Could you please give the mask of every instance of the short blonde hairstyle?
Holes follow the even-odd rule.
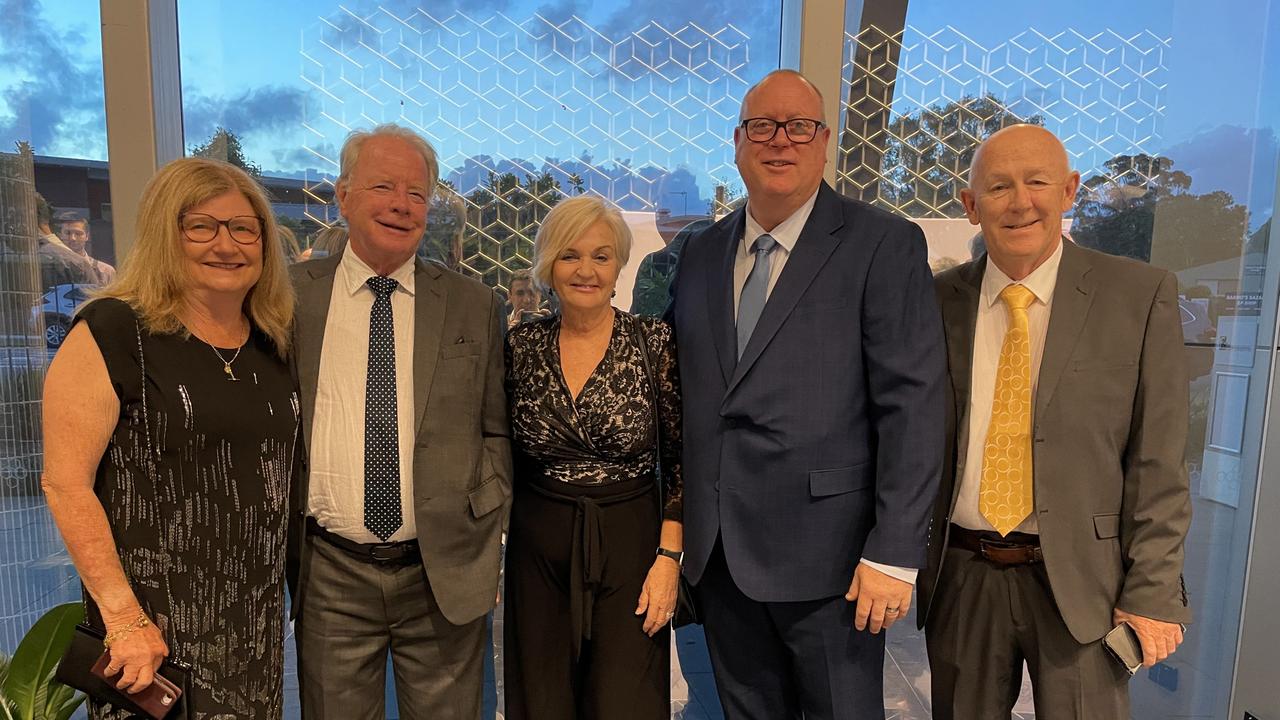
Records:
[[[408,143],[416,149],[422,157],[426,166],[426,191],[434,195],[439,174],[437,155],[432,145],[420,135],[409,129],[393,123],[385,123],[366,131],[353,131],[347,136],[340,154],[340,172],[334,187],[343,187],[350,181],[350,177],[358,163],[360,154],[366,141],[376,137],[391,137],[400,139]]]
[[[262,274],[244,299],[244,311],[255,326],[272,340],[280,357],[287,357],[294,311],[294,294],[287,273],[287,262],[272,209],[261,186],[241,169],[221,161],[192,157],[173,161],[161,168],[144,188],[138,212],[135,240],[115,281],[97,295],[117,298],[127,303],[138,313],[147,329],[154,333],[188,333],[180,318],[187,306],[188,277],[179,217],[192,208],[228,192],[240,192],[262,220]]]
[[[629,228],[619,212],[598,196],[585,194],[562,200],[552,208],[540,226],[534,241],[534,261],[532,276],[535,283],[544,293],[552,290],[552,269],[556,260],[565,249],[579,238],[595,223],[603,221],[612,233],[620,270],[629,260],[632,243],[632,236]]]

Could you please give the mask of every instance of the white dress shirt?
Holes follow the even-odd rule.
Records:
[[[772,231],[765,231],[752,215],[749,201],[745,215],[745,230],[735,256],[734,269],[734,314],[736,318],[741,292],[755,263],[755,254],[751,248],[759,236],[769,234],[777,243],[769,255],[771,264],[766,293],[766,298],[770,295],[810,215],[816,201],[817,191],[791,215],[780,223]]]
[[[751,214],[750,200],[747,205],[744,233],[735,256],[734,269],[734,309],[736,318],[741,293],[755,262],[755,254],[751,249],[759,235],[768,234],[778,243],[770,253],[770,275],[767,287],[766,298],[771,294],[782,271],[814,207],[818,193],[816,192],[792,214],[767,233]],[[914,584],[918,573],[918,569],[884,565],[863,558],[860,562],[902,581]]]
[[[1022,281],[1015,283],[988,258],[983,278],[978,305],[971,362],[970,395],[968,410],[968,437],[963,474],[952,518],[953,523],[972,530],[994,531],[994,526],[978,511],[984,450],[992,413],[996,377],[1003,341],[1009,325],[1009,311],[999,296],[1006,286],[1019,283],[1032,292],[1035,298],[1027,309],[1031,352],[1031,381],[1033,404],[1037,389],[1042,358],[1063,247],[1060,242],[1053,254]],[[1016,532],[1035,534],[1039,532],[1034,510],[1017,528]]]
[[[320,360],[310,454],[310,479],[307,511],[324,529],[360,543],[381,543],[364,525],[364,451],[366,388],[370,319],[375,293],[364,283],[377,274],[347,246],[335,272]],[[387,541],[396,543],[417,537],[413,508],[412,455],[414,444],[414,410],[413,377],[415,266],[412,258],[389,276],[400,284],[391,297],[394,329],[402,525]]]

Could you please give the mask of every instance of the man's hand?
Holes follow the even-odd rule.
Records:
[[[876,634],[883,628],[887,629],[906,615],[911,605],[912,585],[881,572],[859,561],[845,599],[851,602],[856,601],[855,626],[858,631],[866,629],[869,621],[871,633]]]
[[[1179,624],[1138,616],[1116,608],[1113,612],[1113,619],[1115,626],[1125,621],[1133,628],[1140,642],[1143,654],[1143,665],[1149,668],[1162,661],[1174,652],[1183,640],[1183,631]]]

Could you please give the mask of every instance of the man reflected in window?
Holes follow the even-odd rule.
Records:
[[[91,256],[87,250],[91,239],[88,218],[75,211],[64,211],[59,213],[56,219],[59,226],[58,236],[64,246],[81,259],[87,267],[93,283],[104,286],[115,279],[116,271],[112,265]]]
[[[508,294],[508,301],[510,308],[507,323],[508,330],[523,322],[548,316],[550,311],[542,307],[542,294],[532,281],[531,271],[526,269],[515,272],[512,277]]]
[[[88,284],[95,282],[86,261],[63,244],[58,235],[54,234],[50,227],[51,219],[51,208],[45,199],[36,193],[37,235],[37,257],[40,267],[41,287],[44,291],[61,285]]]

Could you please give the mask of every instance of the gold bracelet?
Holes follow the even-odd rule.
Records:
[[[137,617],[125,626],[116,630],[106,634],[103,641],[104,648],[110,648],[112,644],[125,638],[135,630],[148,626],[150,621],[144,610],[140,608]]]

